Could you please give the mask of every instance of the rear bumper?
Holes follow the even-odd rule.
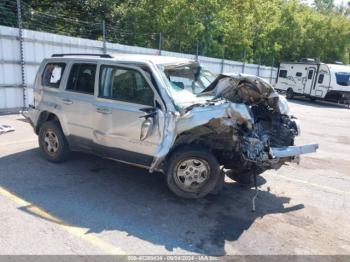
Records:
[[[28,110],[24,110],[20,112],[23,117],[29,122],[31,126],[35,129],[35,126],[37,122],[39,114],[39,110],[34,107],[30,107]]]

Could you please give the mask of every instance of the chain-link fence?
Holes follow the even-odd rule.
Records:
[[[257,75],[273,83],[276,75],[276,68],[228,60],[222,58],[214,58],[202,56],[202,49],[201,42],[197,41],[193,46],[186,46],[179,50],[172,48],[164,50],[163,46],[169,46],[170,36],[165,36],[161,33],[153,32],[142,34],[137,34],[123,29],[115,25],[108,24],[104,21],[85,21],[63,16],[58,13],[54,14],[41,10],[36,9],[20,0],[0,0],[0,75],[6,76],[0,79],[0,108],[17,108],[26,106],[31,102],[32,94],[31,89],[36,71],[42,59],[56,53],[130,53],[160,55],[172,56],[198,60],[203,66],[215,73],[231,72],[252,74]]]
[[[40,9],[34,4],[30,5],[24,0],[1,0],[0,5],[0,25],[4,25],[13,27],[17,27],[21,24],[22,28],[26,29],[82,38],[102,41],[140,47],[156,49],[161,53],[161,50],[196,55],[207,55],[204,42],[199,39],[191,43],[187,43],[179,42],[174,35],[168,33],[165,36],[164,32],[156,32],[136,33],[126,29],[128,27],[120,24],[120,21],[112,20],[109,22],[97,17],[103,17],[102,13],[94,10],[86,11],[73,11],[67,18],[67,13],[63,13],[64,9],[60,8],[60,3],[54,3],[58,6],[57,8],[50,3],[47,4],[48,8],[44,9],[41,5]],[[225,52],[230,53],[227,47],[222,54],[216,54],[217,58],[225,58]],[[246,53],[242,51],[241,61],[246,61]],[[261,61],[260,57],[254,57],[254,61]],[[272,57],[272,65],[274,61]]]
[[[95,40],[104,40],[109,42],[130,45],[136,45],[148,48],[159,49],[161,48],[161,33],[156,32],[152,32],[141,34],[128,31],[107,23],[103,20],[95,22],[85,21],[65,16],[44,11],[40,11],[23,1],[9,0],[2,0],[0,3],[0,25],[4,25],[13,27],[17,27],[20,21],[22,24],[22,28],[32,30],[77,37]],[[19,11],[21,21],[18,20]]]

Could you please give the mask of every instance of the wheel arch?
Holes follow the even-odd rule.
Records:
[[[61,128],[62,128],[61,123],[57,115],[54,113],[47,111],[42,111],[39,116],[35,129],[35,133],[38,134],[41,126],[44,122],[51,121],[57,121]]]
[[[224,161],[223,157],[221,156],[221,152],[225,151],[234,153],[233,151],[235,144],[232,138],[232,134],[229,129],[225,131],[227,132],[218,133],[207,125],[205,125],[186,131],[185,131],[177,136],[173,146],[165,159],[166,163],[173,153],[181,148],[186,147],[190,149],[199,148],[206,150],[211,153],[216,157],[221,165]]]

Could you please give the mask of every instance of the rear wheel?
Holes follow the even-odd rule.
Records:
[[[178,149],[171,155],[168,161],[168,165],[166,174],[167,176],[167,184],[170,190],[178,196],[185,198],[194,198],[192,199],[200,198],[205,196],[214,190],[221,176],[220,166],[214,155],[203,148],[187,146]]]
[[[39,145],[41,150],[43,154],[46,159],[52,162],[61,162],[65,160],[69,157],[70,151],[68,143],[66,139],[58,122],[56,121],[47,121],[41,125],[39,132]]]
[[[286,94],[286,98],[289,99],[293,99],[294,97],[294,92],[292,88],[288,88]]]

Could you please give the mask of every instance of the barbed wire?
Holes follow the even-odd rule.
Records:
[[[159,32],[154,32],[136,33],[121,27],[117,24],[105,23],[102,21],[96,21],[94,17],[91,21],[82,20],[72,17],[68,17],[58,12],[53,14],[49,7],[47,11],[40,10],[21,0],[22,24],[24,29],[39,31],[77,37],[85,38],[95,40],[105,40],[112,43],[115,43],[159,49],[162,42],[161,35]],[[17,14],[17,4],[15,0],[0,0],[0,24],[9,26],[18,27]],[[196,52],[196,44],[192,47],[188,47],[188,50],[173,50],[170,47],[169,51],[174,51],[192,53]],[[76,17],[82,17],[83,14],[75,12]],[[172,36],[163,36],[164,39]]]
[[[21,1],[21,8],[23,24],[23,28],[26,29],[70,36],[80,37],[95,40],[102,40],[104,39],[109,42],[133,45],[137,45],[154,48],[158,48],[159,37],[159,33],[152,32],[142,33],[136,33],[116,25],[105,23],[102,21],[88,21],[66,16],[59,13],[53,14],[51,10],[45,11],[39,10],[36,8],[25,2]],[[0,4],[0,13],[12,14],[12,19],[10,19],[6,16],[0,16],[0,24],[11,26],[17,26],[17,6],[16,1],[7,0],[3,0]],[[84,14],[75,13],[77,17],[82,16]]]
[[[60,19],[71,22],[80,24],[84,24],[93,25],[93,24],[97,25],[101,25],[101,22],[92,22],[80,20],[78,19],[68,18],[64,16],[60,15],[55,15],[36,10],[28,4],[24,2],[21,2],[22,8],[26,8],[27,10],[31,10],[32,13],[38,14],[43,16],[50,17],[56,19]]]

